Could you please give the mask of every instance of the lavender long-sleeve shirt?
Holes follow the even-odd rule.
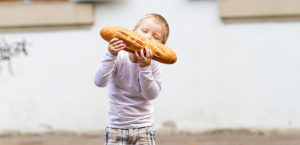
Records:
[[[104,58],[101,62],[96,72],[94,80],[95,84],[100,87],[104,87],[108,85],[108,94],[110,106],[108,114],[108,119],[107,124],[109,127],[126,129],[144,127],[153,125],[153,107],[151,101],[157,97],[161,89],[161,84],[160,65],[157,61],[152,60],[150,65],[146,67],[139,67],[139,64],[130,62],[128,53],[124,51],[120,51],[117,57],[107,52]]]

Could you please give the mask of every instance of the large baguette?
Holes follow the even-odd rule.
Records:
[[[146,47],[152,50],[153,56],[152,60],[153,59],[159,62],[167,64],[172,64],[176,62],[177,61],[177,57],[175,53],[172,49],[167,46],[163,44],[149,39],[145,37],[134,31],[118,26],[108,26],[101,29],[100,34],[103,39],[109,42],[111,39],[116,38],[120,39],[124,41],[127,47],[123,50],[133,53],[135,50],[139,52],[140,50],[145,48]]]

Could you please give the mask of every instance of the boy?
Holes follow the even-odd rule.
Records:
[[[107,126],[105,130],[105,145],[112,145],[119,144],[123,145],[132,144],[155,145],[155,131],[153,127],[153,107],[151,101],[157,97],[161,89],[161,84],[160,67],[159,63],[151,59],[152,57],[152,51],[147,48],[142,49],[139,53],[135,51],[135,54],[122,51],[126,47],[124,41],[114,38],[109,42],[108,51],[99,66],[95,75],[94,81],[97,86],[102,87],[108,86],[108,94],[110,106],[108,117]],[[160,14],[148,14],[139,20],[134,30],[144,36],[152,40],[160,42],[164,44],[166,43],[169,33],[169,29],[167,21]]]

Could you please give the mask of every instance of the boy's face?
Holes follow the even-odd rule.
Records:
[[[142,20],[143,21],[139,23],[141,24],[135,29],[137,30],[134,30],[143,36],[151,40],[156,41],[162,43],[164,35],[162,27],[160,24],[155,23],[153,19],[152,18],[149,18]]]

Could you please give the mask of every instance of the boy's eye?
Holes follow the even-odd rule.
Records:
[[[147,33],[148,31],[146,29],[142,29],[142,32]]]
[[[159,36],[155,35],[154,34],[154,39],[159,40],[161,38]]]

